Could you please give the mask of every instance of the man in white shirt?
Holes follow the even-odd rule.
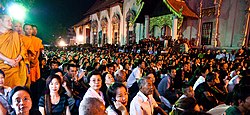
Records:
[[[144,70],[146,66],[145,63],[146,65],[145,61],[141,60],[139,60],[138,63],[139,65],[134,69],[133,70],[129,77],[127,81],[127,87],[130,88],[133,84],[134,82],[135,84],[135,81],[140,79],[141,78],[143,73],[143,68]]]
[[[120,58],[118,58],[116,59],[117,67],[118,70],[123,70],[123,66],[121,64]]]
[[[208,68],[203,68],[201,71],[201,76],[199,76],[199,77],[196,81],[193,87],[193,90],[195,90],[198,85],[204,82],[205,82],[205,80],[206,76],[209,72]]]
[[[133,99],[130,105],[130,114],[133,115],[153,115],[154,111],[157,111],[162,114],[166,114],[158,105],[153,97],[153,94],[154,88],[152,79],[149,77],[143,77],[138,81],[138,85],[140,90],[137,94]]]

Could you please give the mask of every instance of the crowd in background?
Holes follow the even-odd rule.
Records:
[[[49,50],[45,50],[44,58],[42,58],[41,62],[42,79],[45,80],[54,69],[59,68],[62,72],[69,88],[71,89],[74,102],[74,105],[71,110],[73,111],[77,111],[81,101],[86,97],[86,93],[91,87],[89,79],[91,78],[92,73],[100,74],[101,87],[97,90],[103,93],[98,97],[108,109],[114,109],[117,114],[118,109],[114,105],[112,99],[108,99],[109,97],[107,91],[114,83],[120,83],[124,85],[128,94],[128,99],[124,101],[128,113],[132,114],[136,114],[137,108],[130,108],[138,105],[134,105],[135,98],[141,90],[140,79],[148,77],[152,79],[152,86],[147,89],[152,89],[152,93],[150,94],[164,111],[170,114],[179,114],[185,111],[185,107],[193,107],[186,109],[193,112],[201,111],[206,112],[217,106],[222,104],[229,105],[236,105],[234,91],[236,91],[235,86],[239,87],[240,80],[244,78],[249,81],[249,51],[243,47],[237,51],[233,50],[230,53],[225,50],[219,50],[207,49],[203,47],[199,49],[189,49],[187,52],[174,49],[171,46],[164,48],[160,42],[154,41],[141,41],[140,44],[130,45],[122,47],[107,45],[103,47],[87,47],[89,48],[79,47],[67,51],[58,49],[53,51]],[[246,107],[242,113],[249,111],[249,107]],[[246,85],[249,86],[248,82],[242,82]]]
[[[68,115],[72,114],[89,115],[100,115],[104,114],[113,115],[150,115],[158,113],[163,115],[168,114],[174,115],[187,114],[221,114],[225,113],[231,115],[249,114],[250,106],[250,55],[249,50],[243,47],[236,51],[216,50],[203,47],[197,49],[189,48],[187,42],[182,43],[182,40],[172,41],[168,38],[166,47],[163,43],[164,40],[150,40],[146,39],[137,44],[132,44],[121,47],[114,45],[107,45],[100,47],[93,46],[83,47],[46,48],[43,52],[41,47],[37,48],[36,55],[30,55],[38,59],[38,63],[31,59],[27,59],[26,67],[27,73],[34,68],[32,64],[39,64],[39,74],[34,77],[27,76],[26,85],[8,86],[8,83],[4,83],[6,79],[9,79],[9,73],[4,70],[0,70],[0,107],[2,114],[17,114]],[[11,64],[2,62],[12,68],[18,67],[18,61],[25,61],[24,56]],[[26,32],[33,26],[29,25],[23,25]],[[34,50],[30,49],[26,49],[28,54]],[[0,16],[0,25],[3,20]],[[5,35],[1,31],[0,35]],[[14,34],[16,33],[9,29]],[[3,53],[1,48],[0,53]]]

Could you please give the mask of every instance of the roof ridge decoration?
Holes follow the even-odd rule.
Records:
[[[134,19],[135,17],[135,11],[129,8],[128,12],[126,14],[126,21],[131,23]]]
[[[141,0],[137,0],[137,3],[135,4],[140,5],[139,8],[138,12],[137,12],[135,17],[133,21],[132,20],[131,24],[134,24],[140,14],[142,9],[144,5],[144,2]]]
[[[163,1],[165,4],[169,9],[172,13],[173,13],[179,18],[189,17],[198,19],[199,18],[197,14],[191,9],[185,1],[171,0],[163,0]]]
[[[136,5],[139,6],[142,1],[143,0],[136,0]]]
[[[183,8],[183,5],[181,9],[179,9],[179,12],[175,11],[173,7],[170,5],[172,4],[170,4],[165,0],[163,0],[163,1],[167,7],[168,7],[171,12],[175,14],[178,18],[183,18],[182,14]]]

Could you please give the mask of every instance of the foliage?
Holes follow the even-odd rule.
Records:
[[[167,26],[171,28],[172,28],[172,22],[174,14],[167,14],[169,15],[165,15],[157,17],[150,18],[150,30],[152,30],[154,26],[157,26],[161,28],[165,26]],[[183,20],[183,18],[178,18],[178,25],[177,23],[178,29],[181,27]]]

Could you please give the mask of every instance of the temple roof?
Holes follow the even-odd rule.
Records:
[[[171,7],[176,12],[181,12],[183,16],[195,18],[198,18],[197,14],[189,8],[185,2],[186,1],[178,0],[163,0],[166,1]]]
[[[88,16],[73,26],[76,27],[88,24],[89,22],[90,24],[89,16]]]
[[[186,1],[178,0],[143,0],[144,4],[142,7],[141,11],[137,13],[140,13],[137,18],[135,22],[140,23],[144,23],[144,19],[145,19],[144,15],[149,15],[150,19],[152,17],[156,17],[168,14],[174,14],[178,16],[180,18],[184,16],[185,17],[198,18],[197,14],[196,14],[189,8],[185,2]]]
[[[110,7],[112,5],[116,3],[121,3],[124,1],[122,0],[96,0],[96,1],[92,7],[83,15],[89,15],[94,13],[105,9]]]
[[[171,14],[171,12],[166,6],[163,2],[163,0],[143,0],[144,4],[142,7],[141,11],[136,13],[140,13],[137,18],[135,22],[138,23],[144,23],[145,15],[149,15],[150,19],[152,17],[157,17],[162,15]]]
[[[148,15],[151,17],[155,17],[173,13],[179,17],[185,16],[184,17],[198,18],[197,14],[192,11],[187,5],[184,0],[142,0],[144,3],[144,5],[139,13],[139,14],[136,20],[137,24],[138,22],[140,23],[144,22],[144,15]],[[88,11],[84,14],[85,16],[90,15],[97,12],[101,11],[108,8],[113,5],[117,3],[121,3],[125,0],[96,0],[96,1]]]

